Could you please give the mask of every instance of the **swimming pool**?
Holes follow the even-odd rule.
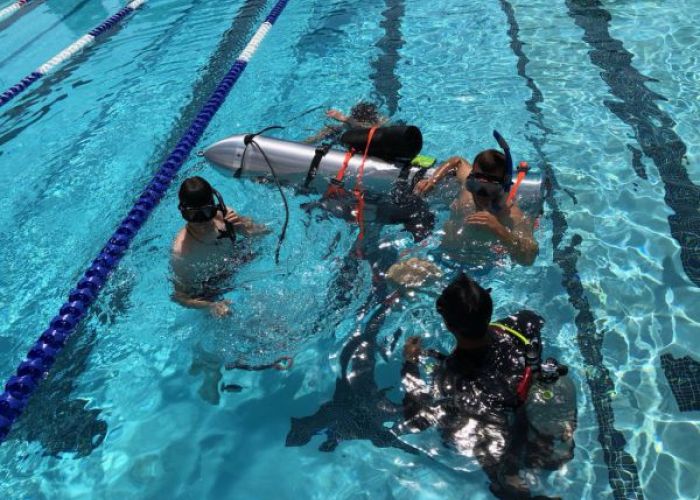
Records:
[[[497,266],[483,278],[498,299],[497,315],[528,306],[548,319],[544,336],[550,351],[571,367],[580,400],[576,455],[563,471],[544,477],[540,492],[572,498],[626,497],[698,498],[697,411],[680,411],[661,365],[660,354],[697,357],[695,337],[700,319],[697,252],[699,123],[696,49],[700,12],[689,2],[558,1],[426,2],[386,0],[380,2],[292,0],[199,143],[200,148],[231,133],[282,123],[280,136],[297,139],[311,134],[322,121],[321,111],[295,118],[319,104],[346,109],[362,97],[379,100],[387,111],[422,127],[426,152],[441,158],[457,153],[472,157],[480,148],[492,146],[491,129],[499,128],[517,156],[553,177],[539,231],[540,257],[532,268]],[[428,335],[433,346],[449,348],[433,306],[435,288],[393,309],[376,330],[360,328],[376,300],[367,263],[347,264],[356,230],[344,222],[300,209],[311,198],[290,193],[292,216],[280,266],[273,264],[274,234],[252,245],[259,256],[236,276],[235,317],[219,322],[171,303],[168,264],[170,242],[181,224],[172,188],[139,235],[70,346],[1,450],[3,496],[9,497],[270,497],[489,498],[485,477],[477,465],[450,454],[431,433],[401,438],[401,443],[440,453],[413,455],[395,446],[380,447],[387,401],[399,402],[400,348],[392,349],[395,333]],[[0,359],[7,379],[205,100],[274,3],[257,0],[223,2],[151,1],[102,40],[0,110],[0,171],[5,179],[0,236]],[[5,54],[0,81],[5,89],[122,6],[121,1],[43,3],[0,31]],[[198,394],[204,376],[191,370],[192,357],[202,348],[225,360],[268,361],[284,353],[296,357],[290,372],[226,372],[224,380],[244,386],[212,405]],[[210,179],[232,205],[279,230],[284,217],[278,194],[267,186],[227,181],[193,155],[177,178],[199,173]],[[386,247],[404,249],[411,240],[397,227],[384,227],[379,237]],[[292,421],[313,415],[302,427]]]

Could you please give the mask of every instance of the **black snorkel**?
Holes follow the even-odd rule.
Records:
[[[511,187],[513,183],[512,179],[513,175],[513,162],[511,154],[509,145],[500,133],[496,130],[493,130],[493,135],[496,140],[503,151],[505,156],[506,164],[506,168],[504,178],[502,183],[505,193],[509,192]]]
[[[237,235],[234,224],[226,220],[226,216],[228,212],[228,210],[221,194],[216,190],[212,189],[212,191],[216,201],[218,210],[222,213],[223,218],[225,227],[225,231],[219,230],[219,235],[217,239],[229,238],[235,249],[235,242],[236,244]]]

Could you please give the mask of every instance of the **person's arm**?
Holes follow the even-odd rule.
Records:
[[[402,383],[405,393],[403,401],[403,411],[406,424],[413,430],[421,431],[428,428],[432,424],[426,417],[425,411],[428,405],[429,400],[429,396],[426,392],[427,384],[420,378],[419,359],[421,351],[421,344],[420,337],[408,337],[404,347],[404,361],[401,371]]]
[[[324,126],[321,130],[314,135],[307,138],[302,142],[307,144],[311,144],[319,142],[334,134],[339,132],[340,127]]]
[[[513,221],[513,228],[511,229],[504,226],[495,215],[487,211],[480,211],[468,216],[465,221],[468,224],[481,226],[493,233],[508,251],[513,259],[519,264],[527,266],[532,265],[538,253],[538,246],[533,236],[531,226],[517,206],[513,206],[511,210],[511,217]]]
[[[455,156],[450,158],[438,167],[436,169],[432,176],[427,179],[423,179],[417,183],[414,189],[415,194],[424,195],[431,191],[445,177],[451,174],[458,174],[458,178],[464,177],[465,180],[466,177],[471,170],[471,166],[467,160],[459,156]]]
[[[183,267],[182,258],[174,253],[171,257],[171,266],[173,273],[173,278],[174,290],[172,296],[173,301],[184,307],[196,309],[208,309],[213,316],[222,317],[230,314],[230,300],[212,301],[201,298],[193,297],[190,291],[192,287],[188,285],[187,274]]]
[[[219,301],[211,301],[199,298],[194,298],[182,291],[176,289],[172,296],[173,300],[184,307],[196,309],[208,309],[215,317],[222,317],[230,314],[231,312],[230,307],[231,301],[226,299]]]
[[[224,220],[232,224],[236,230],[242,232],[240,233],[248,237],[267,234],[272,231],[266,226],[267,225],[255,223],[252,218],[243,216],[238,214],[231,208],[227,206],[227,212]]]
[[[510,236],[509,251],[515,260],[522,265],[530,266],[534,263],[539,251],[538,245],[534,237],[532,224],[524,215],[517,205],[513,205],[511,209],[511,217],[513,221],[513,228],[510,232]]]
[[[339,122],[351,124],[350,120],[352,119],[341,112],[337,110],[333,109],[328,109],[330,110],[326,111],[326,116]]]

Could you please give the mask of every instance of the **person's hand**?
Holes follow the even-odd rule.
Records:
[[[421,345],[421,338],[417,336],[410,336],[406,341],[403,348],[404,360],[412,362],[417,362],[419,358],[420,354],[422,350]]]
[[[228,210],[224,216],[224,220],[229,223],[235,225],[241,225],[246,223],[246,218],[239,215],[232,210]]]
[[[502,238],[507,236],[508,231],[501,223],[494,214],[487,211],[480,211],[465,217],[465,223],[468,224],[478,226],[489,231],[499,237]]]
[[[415,185],[414,189],[414,193],[418,195],[424,196],[429,192],[435,187],[436,183],[433,178],[427,179],[422,179]]]
[[[343,122],[346,121],[346,117],[340,111],[333,109],[331,109],[325,112],[327,117]]]
[[[209,311],[214,317],[221,318],[230,315],[231,311],[230,307],[231,301],[226,299],[212,303],[209,307]]]

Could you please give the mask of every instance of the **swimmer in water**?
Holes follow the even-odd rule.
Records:
[[[507,142],[497,133],[493,132],[505,153],[492,149],[479,152],[472,165],[464,158],[452,157],[437,168],[433,175],[416,183],[414,193],[421,196],[428,195],[448,174],[456,175],[460,186],[460,192],[450,207],[450,216],[445,225],[439,248],[433,254],[448,267],[469,265],[482,267],[491,265],[500,255],[509,254],[514,262],[528,266],[533,264],[539,249],[533,234],[533,222],[527,218],[514,200],[509,198],[512,174],[512,160]],[[414,257],[394,264],[388,271],[387,277],[401,287],[414,283],[422,283],[438,277],[440,273],[430,269],[433,264],[425,260]]]
[[[532,265],[538,253],[538,246],[533,235],[533,222],[527,219],[514,201],[508,203],[507,199],[510,182],[507,156],[496,150],[491,149],[480,152],[476,157],[472,166],[466,159],[459,157],[452,157],[440,166],[432,177],[419,181],[414,188],[415,193],[424,196],[432,190],[449,174],[456,175],[461,188],[458,196],[451,205],[451,215],[445,226],[441,246],[447,253],[462,256],[462,260],[470,261],[479,260],[480,254],[496,251],[504,251],[510,254],[513,260],[522,265]]]
[[[269,232],[265,226],[253,222],[250,218],[241,216],[225,204],[220,194],[202,177],[190,177],[183,182],[179,191],[179,210],[187,225],[178,232],[172,246],[171,259],[174,287],[173,300],[184,307],[208,310],[215,317],[219,318],[231,314],[230,301],[221,297],[225,287],[225,282],[231,278],[237,266],[250,258],[250,253],[240,249],[236,243],[237,235],[252,236]],[[200,341],[194,344],[192,364],[189,371],[191,375],[202,375],[203,379],[198,393],[207,402],[216,405],[220,401],[219,386],[222,378],[221,369],[224,361],[220,356],[205,349]]]
[[[190,177],[183,182],[179,191],[179,210],[186,224],[178,233],[172,245],[171,264],[173,273],[174,289],[173,299],[181,305],[191,308],[208,309],[216,318],[230,314],[230,301],[220,298],[221,290],[221,283],[231,276],[236,264],[241,262],[243,256],[237,255],[232,243],[238,234],[249,237],[269,232],[266,226],[254,223],[250,218],[239,215],[231,208],[224,204],[220,194],[202,177]]]

